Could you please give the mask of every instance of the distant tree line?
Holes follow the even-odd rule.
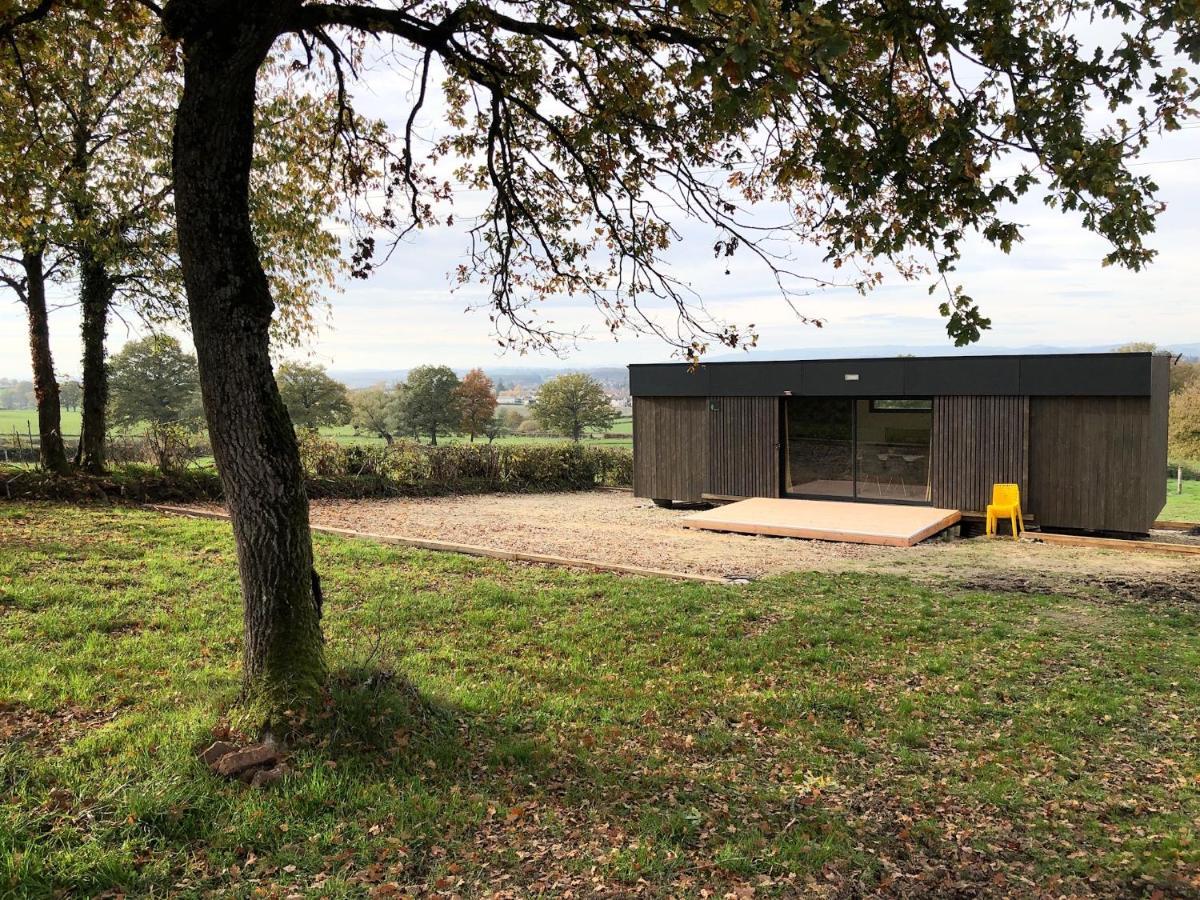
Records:
[[[398,435],[418,440],[426,438],[435,446],[440,435],[465,434],[472,443],[479,436],[490,443],[502,435],[541,430],[580,440],[586,430],[611,428],[617,414],[602,386],[588,375],[576,373],[559,376],[541,384],[528,419],[515,409],[499,409],[496,386],[480,368],[471,369],[461,380],[448,366],[422,366],[412,369],[405,380],[392,386],[377,386],[356,391],[351,395],[352,411],[350,422],[356,432],[376,435],[390,444]]]

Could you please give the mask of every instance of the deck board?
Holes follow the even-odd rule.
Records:
[[[962,518],[958,510],[918,506],[891,504],[764,498],[752,498],[683,517],[681,524],[689,528],[752,534],[905,547],[914,545],[956,523]]]

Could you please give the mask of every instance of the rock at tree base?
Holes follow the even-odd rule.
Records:
[[[212,767],[223,757],[237,750],[235,745],[223,740],[218,740],[201,753],[200,757],[205,764]]]
[[[219,759],[213,767],[217,774],[228,777],[236,776],[251,768],[273,766],[278,760],[278,751],[276,745],[272,743],[264,743],[251,746],[226,754]]]
[[[287,766],[283,764],[279,764],[274,767],[269,769],[260,769],[255,772],[250,782],[252,787],[265,788],[278,781],[288,772]]]

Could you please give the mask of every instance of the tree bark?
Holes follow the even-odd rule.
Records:
[[[277,34],[286,29],[279,17],[287,4],[263,2],[249,7],[231,4],[175,4],[168,6],[167,29],[184,40],[185,80],[174,133],[173,164],[179,247],[210,439],[230,513],[237,547],[244,613],[243,692],[246,701],[264,702],[272,713],[316,698],[326,674],[319,609],[313,590],[313,560],[307,501],[295,432],[277,388],[269,356],[269,328],[274,305],[251,231],[248,201],[257,72]]]
[[[106,265],[91,248],[85,246],[80,251],[80,295],[82,315],[81,333],[83,346],[82,373],[81,434],[76,456],[76,465],[91,474],[102,474],[106,466],[106,413],[108,398],[108,372],[105,360],[108,315],[114,293],[114,286]]]
[[[39,424],[39,460],[46,470],[61,474],[67,473],[69,467],[62,435],[58,384],[55,375],[49,339],[48,317],[45,292],[44,258],[41,250],[26,250],[21,257],[26,280],[23,299],[27,310],[33,381]]]

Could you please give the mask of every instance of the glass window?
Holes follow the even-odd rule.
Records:
[[[785,400],[786,442],[785,489],[787,493],[804,496],[853,498],[854,494],[853,419],[855,402],[848,398],[794,397]]]
[[[932,421],[932,405],[930,400],[877,399],[857,401],[856,418],[856,450],[857,472],[856,496],[861,499],[868,499],[915,502],[928,502],[930,498],[929,474]],[[895,404],[925,404],[901,406]]]

